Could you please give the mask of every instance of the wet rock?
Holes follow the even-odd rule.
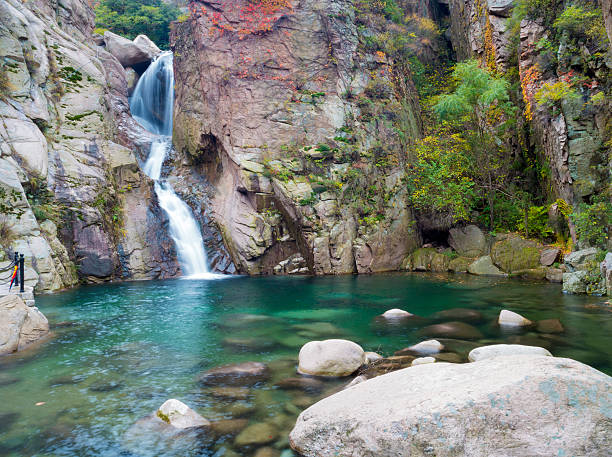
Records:
[[[529,326],[533,323],[519,314],[508,310],[502,310],[498,318],[498,323],[500,326],[515,327],[520,327]]]
[[[280,451],[271,447],[265,447],[258,449],[254,455],[254,457],[280,457],[281,453]]]
[[[227,414],[232,417],[240,417],[248,415],[253,413],[257,409],[254,405],[250,403],[238,401],[235,401],[223,407],[223,411]]]
[[[463,322],[454,321],[452,322],[437,324],[426,327],[420,330],[419,334],[435,337],[465,339],[469,340],[474,339],[481,339],[483,336],[481,332],[475,327]]]
[[[458,354],[450,352],[446,352],[442,353],[434,354],[433,357],[438,361],[453,363],[462,363],[466,361],[467,360]]]
[[[309,342],[309,338],[307,338],[297,335],[292,334],[292,335],[277,336],[275,339],[279,344],[288,348],[292,349],[301,347]]]
[[[545,280],[548,269],[544,267],[539,267],[537,268],[527,269],[514,271],[511,275],[511,277],[518,277],[523,279],[536,280]]]
[[[232,399],[237,400],[243,400],[248,399],[250,393],[250,389],[245,387],[215,387],[208,391],[211,395],[215,397]]]
[[[49,331],[49,325],[45,316],[35,307],[26,305],[22,299],[16,295],[7,295],[0,298],[0,355],[7,354],[21,350],[38,340],[47,335]]]
[[[249,426],[242,431],[236,438],[234,442],[236,446],[240,447],[255,446],[261,446],[271,442],[275,441],[278,436],[278,431],[272,424],[263,422],[265,423],[257,423]]]
[[[546,266],[550,266],[558,260],[561,251],[557,248],[549,248],[543,250],[540,255],[540,261],[541,265]]]
[[[567,293],[576,294],[585,294],[587,291],[587,286],[589,282],[589,275],[587,271],[581,270],[579,271],[570,272],[562,274],[563,282],[563,291]]]
[[[494,264],[506,273],[512,273],[517,271],[536,268],[540,266],[540,253],[542,246],[535,242],[515,236],[510,235],[505,238],[493,244],[491,251],[491,258]]]
[[[67,375],[65,376],[61,376],[53,378],[49,380],[49,386],[54,387],[64,385],[72,385],[77,384],[82,382],[86,379],[86,375]]]
[[[552,357],[552,355],[549,351],[542,347],[518,345],[516,344],[498,344],[496,345],[492,345],[480,347],[475,349],[470,352],[468,357],[470,362],[475,362],[496,357],[521,355],[542,356],[548,356]]]
[[[553,341],[549,339],[543,339],[540,335],[530,334],[524,335],[512,335],[507,338],[507,342],[511,344],[527,346],[535,346],[547,349],[551,349],[553,345]]]
[[[317,393],[324,389],[325,385],[321,380],[309,377],[304,376],[300,377],[287,378],[282,380],[276,383],[275,385],[282,389],[287,390],[300,390]]]
[[[505,276],[507,275],[494,265],[490,256],[484,256],[479,258],[473,262],[468,266],[468,271],[470,274],[488,276]]]
[[[365,363],[369,363],[368,364],[381,359],[383,358],[380,354],[373,352],[365,352]]]
[[[222,366],[211,369],[199,375],[197,379],[200,384],[205,386],[212,385],[247,386],[252,385],[265,380],[269,377],[269,370],[265,364],[258,362],[244,362],[242,363]]]
[[[561,322],[557,319],[546,319],[544,320],[537,321],[536,326],[537,331],[541,333],[549,333],[547,334],[561,333],[565,330]]]
[[[0,413],[0,432],[6,432],[11,429],[11,428],[17,421],[20,415],[19,413]]]
[[[220,325],[224,327],[232,328],[251,327],[257,325],[269,325],[270,323],[277,322],[277,320],[269,316],[257,314],[238,313],[236,314],[229,314],[225,316],[222,320]]]
[[[486,239],[482,231],[476,225],[468,225],[464,227],[458,227],[450,229],[448,241],[450,246],[458,253],[462,256],[475,258],[486,253],[487,247]]]
[[[413,360],[411,364],[413,366],[427,364],[436,362],[436,358],[429,356],[427,357],[420,357]]]
[[[210,425],[213,432],[218,438],[224,436],[230,436],[234,437],[247,427],[249,420],[247,419],[230,419],[228,420],[222,420],[213,422],[212,421]]]
[[[473,259],[466,257],[460,256],[455,258],[450,261],[448,266],[448,270],[455,273],[464,273],[468,272],[468,267],[473,261]]]
[[[325,398],[302,413],[290,435],[291,448],[306,457],[339,457],[366,456],[388,457],[402,455],[460,455],[468,457],[502,455],[524,456],[557,454],[561,443],[566,455],[585,455],[585,443],[589,443],[588,456],[605,455],[612,444],[608,428],[607,400],[612,389],[612,378],[592,368],[573,360],[538,356],[508,356],[466,364],[433,363],[402,370],[373,379]],[[553,433],[559,439],[551,441]]]
[[[7,386],[21,381],[21,379],[7,374],[8,373],[0,373],[0,387]]]
[[[437,353],[443,350],[444,346],[439,341],[431,339],[433,340],[426,340],[404,349],[395,353],[395,355],[418,354],[432,354]]]
[[[382,317],[386,319],[399,319],[409,317],[414,315],[404,310],[396,308],[385,311],[382,315]]]
[[[563,271],[562,269],[554,268],[548,268],[546,271],[546,279],[551,282],[558,283],[562,283],[563,281]]]
[[[365,353],[359,344],[346,340],[332,339],[323,341],[312,341],[303,346],[300,351],[299,356],[298,373],[320,376],[330,376],[334,377],[347,376],[353,373],[365,363]]]
[[[185,404],[176,399],[169,399],[160,406],[156,413],[157,416],[165,422],[178,429],[209,427],[211,423]]]
[[[455,321],[476,322],[481,322],[483,319],[483,315],[478,311],[470,309],[462,308],[450,308],[452,309],[443,310],[436,313],[431,317],[441,320],[451,320]]]
[[[268,349],[274,346],[275,342],[259,337],[228,337],[223,339],[222,344],[229,347],[244,351],[258,351]]]
[[[344,332],[336,326],[330,323],[324,322],[314,322],[312,323],[298,324],[291,327],[297,330],[301,330],[309,332],[320,336],[325,335],[330,335],[335,336],[339,335]]]

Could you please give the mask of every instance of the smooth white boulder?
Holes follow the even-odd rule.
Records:
[[[379,376],[323,399],[300,414],[290,436],[291,447],[305,457],[343,457],[366,456],[386,457],[409,456],[415,457],[436,456],[488,457],[553,456],[558,455],[592,457],[607,455],[612,447],[610,404],[612,393],[612,377],[571,359],[542,356],[509,356],[493,358],[466,364],[451,364],[440,362],[412,367]]]
[[[495,344],[497,345],[492,345],[475,348],[469,353],[468,358],[470,362],[474,362],[491,358],[503,356],[520,355],[536,355],[553,357],[552,355],[547,349],[540,347],[515,344]]]
[[[177,429],[185,429],[195,427],[206,427],[210,426],[210,422],[206,419],[197,413],[185,404],[176,399],[169,399],[161,405],[156,414],[161,419]]]
[[[385,311],[386,312],[381,315],[385,318],[388,319],[395,319],[409,317],[414,315],[404,310],[396,308]]]
[[[366,358],[364,350],[357,344],[348,340],[336,339],[331,339],[322,341],[312,341],[304,345],[299,352],[299,358],[298,373],[319,376],[331,376],[336,377],[347,376],[353,373],[366,362]]]
[[[420,354],[433,354],[441,352],[444,348],[444,345],[435,339],[427,340],[414,345],[407,348],[411,351]]]
[[[498,324],[502,326],[527,326],[532,325],[532,322],[519,314],[508,310],[501,310],[498,320]]]
[[[146,46],[142,46],[126,38],[108,31],[104,31],[104,39],[106,50],[116,58],[120,62],[123,67],[127,67],[151,61],[156,55],[150,47]]]
[[[413,366],[434,363],[436,362],[436,358],[429,356],[425,357],[420,357],[413,360],[411,364]]]

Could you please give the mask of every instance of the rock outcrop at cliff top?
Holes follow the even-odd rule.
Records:
[[[575,455],[594,457],[605,455],[612,446],[610,403],[612,392],[612,378],[592,368],[573,360],[546,356],[517,355],[492,358],[467,364],[432,363],[407,368],[363,382],[324,399],[302,412],[290,436],[291,447],[306,457],[380,457],[406,455],[415,456],[530,456]]]
[[[364,50],[362,34],[388,23],[382,16],[362,11],[357,19],[351,0],[326,0],[315,2],[278,2],[265,13],[253,12],[247,0],[226,3],[191,2],[191,19],[175,24],[171,39],[175,55],[176,92],[174,137],[176,147],[190,165],[184,166],[177,159],[177,171],[184,179],[196,181],[199,174],[208,177],[215,189],[212,202],[214,219],[221,228],[227,246],[240,272],[258,273],[278,271],[324,273],[370,272],[397,269],[405,255],[418,245],[418,236],[406,199],[406,186],[402,183],[404,154],[396,123],[402,120],[407,137],[419,136],[420,124],[416,96],[409,77],[382,55]],[[402,106],[394,94],[402,89],[412,102]],[[289,270],[283,262],[288,259],[297,260]],[[384,122],[375,121],[376,115],[386,117]],[[394,81],[402,81],[403,87],[394,87]]]
[[[0,0],[0,70],[6,78],[0,97],[0,183],[3,203],[12,208],[1,217],[12,236],[0,241],[2,250],[16,250],[26,255],[26,284],[36,287],[36,291],[49,291],[75,285],[77,277],[97,281],[118,277],[144,278],[172,276],[178,272],[172,241],[164,235],[163,218],[153,200],[152,184],[140,171],[135,153],[148,150],[149,135],[130,117],[124,69],[114,57],[91,40],[95,14],[85,0],[73,0],[57,4],[45,0],[25,3],[15,0]]]

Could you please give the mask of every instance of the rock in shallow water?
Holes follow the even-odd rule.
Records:
[[[396,355],[404,355],[405,353],[428,354],[432,354],[437,353],[443,350],[444,347],[439,341],[431,339],[433,340],[427,340],[416,344],[396,353]]]
[[[541,356],[507,356],[466,364],[433,363],[409,368],[372,379],[324,399],[302,413],[290,435],[291,446],[306,457],[399,456],[486,456],[577,455],[593,457],[605,455],[612,445],[612,437],[609,431],[612,424],[608,410],[612,394],[612,378],[592,368],[573,360]]]
[[[394,308],[386,311],[381,316],[387,319],[393,319],[404,318],[412,316],[413,314],[401,309]]]
[[[161,405],[156,414],[161,419],[177,429],[185,429],[195,427],[206,427],[210,426],[210,422],[190,408],[187,405],[176,399],[169,399]]]
[[[278,432],[272,424],[266,423],[256,423],[245,428],[235,439],[235,444],[240,447],[253,446],[260,446],[274,441],[278,436]]]
[[[437,360],[433,357],[430,356],[426,357],[421,357],[417,358],[412,361],[412,366],[422,365],[424,364],[435,363],[436,361]]]
[[[480,347],[475,349],[470,352],[468,357],[471,362],[475,362],[495,357],[517,355],[527,355],[552,356],[552,354],[545,348],[534,346],[529,346],[514,344],[498,344],[496,345],[492,345]]]
[[[519,314],[508,310],[501,310],[498,320],[498,324],[501,326],[516,327],[529,326],[533,323]]]
[[[366,359],[365,353],[361,347],[357,344],[347,340],[332,339],[323,341],[312,341],[304,345],[299,352],[299,360],[298,373],[319,376],[329,376],[336,377],[347,376],[353,373],[365,363]]]
[[[269,370],[265,364],[258,362],[244,362],[239,364],[220,366],[207,371],[198,376],[198,382],[202,385],[219,385],[242,386],[252,385],[265,380],[269,377]]]
[[[447,323],[436,324],[424,328],[419,332],[420,334],[435,337],[439,337],[463,339],[469,340],[474,339],[481,339],[483,336],[481,332],[475,327],[462,322],[449,322]]]

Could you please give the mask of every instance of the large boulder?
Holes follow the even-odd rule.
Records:
[[[598,249],[593,247],[573,252],[568,254],[564,257],[564,261],[566,265],[570,271],[586,269],[586,264],[595,260],[599,251]]]
[[[533,241],[523,239],[517,236],[507,236],[506,238],[496,242],[492,247],[491,252],[491,258],[494,264],[503,270],[504,272],[511,273],[523,270],[536,268],[540,266],[540,253],[542,246]]]
[[[0,298],[0,355],[7,354],[21,350],[30,344],[38,340],[48,334],[49,330],[49,325],[45,316],[35,307],[28,307],[20,297],[16,295],[7,295]]]
[[[109,31],[104,31],[104,41],[106,46],[106,50],[116,58],[120,62],[123,67],[130,67],[151,61],[157,55],[151,47],[146,44],[143,45],[143,40],[140,40],[140,44],[136,43]]]
[[[291,447],[305,457],[345,457],[354,456],[381,457],[407,455],[414,457],[437,456],[441,457],[528,456],[577,455],[587,457],[606,456],[612,445],[610,406],[612,391],[612,378],[588,366],[570,359],[523,355],[493,358],[468,364],[433,363],[415,366],[371,379],[323,399],[300,414],[290,437]]]
[[[353,373],[362,366],[366,361],[365,351],[357,344],[348,340],[336,339],[330,339],[322,341],[312,341],[304,345],[299,352],[299,361],[298,372],[309,375],[338,377],[347,376]]]
[[[152,56],[152,58],[157,57],[162,52],[150,38],[146,35],[141,34],[136,37],[132,42],[141,49],[145,50],[148,54]]]
[[[462,256],[469,257],[477,257],[483,255],[487,250],[487,244],[485,236],[481,230],[476,225],[468,225],[464,227],[458,227],[450,229],[448,241],[450,246]]]
[[[468,272],[473,275],[494,276],[506,276],[506,274],[493,264],[492,260],[490,256],[484,256],[479,258],[473,262],[468,266]]]
[[[471,362],[475,362],[491,358],[503,356],[524,355],[551,356],[553,355],[546,349],[541,347],[512,344],[497,344],[495,345],[485,346],[473,349],[469,354],[468,358]]]

